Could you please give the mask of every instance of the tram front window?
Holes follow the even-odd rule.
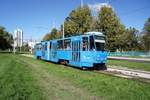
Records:
[[[97,42],[95,42],[97,52],[98,51],[104,51],[105,45],[105,43]]]
[[[105,37],[104,36],[100,36],[96,35],[94,36],[95,40],[104,40],[105,42]]]
[[[105,37],[103,36],[99,36],[95,35],[95,42],[96,50],[99,51],[104,51],[105,49]]]
[[[105,49],[105,37],[103,36],[93,35],[95,36],[90,36],[90,50],[93,51],[104,51]]]

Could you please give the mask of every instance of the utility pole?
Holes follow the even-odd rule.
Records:
[[[64,21],[63,23],[63,49],[64,47]]]
[[[105,3],[109,4],[109,0],[105,0]]]
[[[63,40],[64,38],[64,21],[63,23]]]
[[[81,9],[83,6],[83,0],[81,0]]]

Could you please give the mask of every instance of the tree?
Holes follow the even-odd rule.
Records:
[[[144,26],[144,33],[143,31],[144,34],[142,40],[143,38],[143,42],[145,50],[146,51],[150,51],[150,19],[149,17]]]
[[[5,50],[5,49],[12,48],[13,38],[13,37],[10,33],[6,31],[4,27],[0,26],[0,49]]]
[[[98,20],[96,16],[93,16],[92,19],[90,26],[90,31],[100,31],[97,29],[98,25],[97,27],[98,23]]]
[[[44,36],[43,41],[48,41],[49,40],[61,38],[61,34],[63,34],[55,28],[53,28],[50,33],[48,33]]]
[[[65,37],[70,37],[68,36],[83,34],[88,31],[90,30],[90,25],[92,21],[92,17],[91,12],[88,6],[82,6],[84,7],[79,7],[71,12],[67,18],[66,18],[64,23],[65,31]]]
[[[58,39],[62,38],[62,32],[61,31],[57,31],[56,35],[56,39]]]
[[[54,27],[51,31],[51,39],[56,39],[57,38],[57,34],[58,30],[55,28]]]
[[[51,35],[52,34],[48,33],[43,37],[43,41],[46,41],[51,40]]]
[[[139,31],[134,28],[131,28],[131,27],[127,29],[126,30],[125,34],[122,35],[122,39],[123,41],[122,42],[124,46],[124,50],[127,51],[134,51],[138,49],[139,44],[138,43],[138,39],[137,34]]]
[[[107,39],[106,44],[108,50],[111,51],[116,51],[117,49],[122,50],[123,47],[121,38],[122,36],[125,32],[125,26],[121,24],[119,19],[116,15],[112,8],[111,7],[103,6],[99,12],[97,24],[96,26],[96,30],[97,30],[104,33],[105,34]]]

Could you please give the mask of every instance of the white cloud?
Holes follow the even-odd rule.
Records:
[[[105,6],[106,7],[110,7],[111,9],[111,6],[107,3],[97,3],[95,4],[88,4],[89,8],[93,11],[97,12],[100,11],[101,8]]]

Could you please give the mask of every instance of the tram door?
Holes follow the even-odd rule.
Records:
[[[47,60],[50,60],[50,42],[48,42],[47,47]]]
[[[57,42],[53,42],[52,45],[51,54],[52,52],[52,61],[58,62],[57,61]]]
[[[80,62],[80,41],[73,41],[72,44],[72,61],[76,62]]]
[[[42,46],[42,59],[46,60],[47,58],[46,57],[47,47],[47,43],[43,43]]]
[[[45,54],[44,49],[45,45],[42,44],[42,58],[44,59]]]
[[[49,42],[49,60],[51,60],[52,54],[51,52],[52,48],[52,42]]]

